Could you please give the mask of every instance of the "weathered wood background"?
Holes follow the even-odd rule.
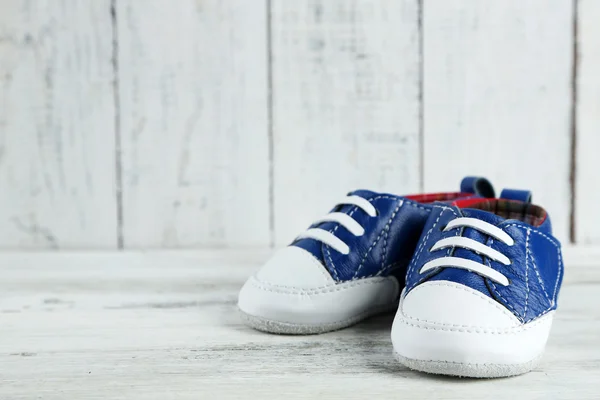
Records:
[[[20,249],[233,247],[283,245],[348,191],[360,187],[397,193],[454,190],[464,174],[484,174],[501,187],[531,188],[535,200],[550,210],[558,238],[580,244],[600,244],[600,191],[597,180],[600,157],[600,2],[593,0],[505,0],[501,2],[466,0],[177,0],[71,0],[56,1],[0,0],[0,248]]]

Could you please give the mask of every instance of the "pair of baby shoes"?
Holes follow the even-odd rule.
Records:
[[[359,190],[349,194],[325,216],[316,221],[287,247],[278,251],[240,290],[238,306],[245,324],[262,331],[284,334],[317,334],[344,328],[376,314],[396,311],[391,333],[394,352],[399,362],[413,369],[430,373],[474,377],[504,377],[528,372],[539,362],[548,338],[563,274],[560,244],[552,235],[550,220],[545,209],[531,204],[531,192],[504,189],[498,199],[490,182],[483,178],[467,177],[461,183],[460,192],[402,196]]]

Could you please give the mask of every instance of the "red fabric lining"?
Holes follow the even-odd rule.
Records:
[[[414,201],[421,203],[431,203],[437,201],[448,201],[457,199],[462,198],[467,198],[475,196],[473,193],[469,193],[455,192],[446,193],[440,192],[442,193],[419,194],[404,196],[407,198]]]
[[[547,212],[542,208],[538,206],[516,200],[498,199],[491,199],[473,198],[471,199],[463,199],[452,202],[452,205],[461,208],[470,208],[479,209],[490,212],[508,219],[517,219],[530,224],[534,226],[538,226],[542,225],[548,216]]]
[[[466,199],[460,199],[453,202],[452,205],[461,208],[467,208],[472,205],[480,203],[487,202],[488,199],[478,198],[468,198]]]

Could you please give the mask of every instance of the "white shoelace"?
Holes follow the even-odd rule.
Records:
[[[420,270],[421,273],[440,267],[451,267],[468,270],[490,279],[495,282],[504,286],[508,285],[509,281],[503,274],[484,264],[463,258],[457,257],[441,257],[427,262]],[[511,265],[510,259],[503,254],[488,246],[469,238],[458,236],[438,240],[430,250],[430,252],[449,247],[459,247],[471,250],[506,265]],[[489,223],[476,219],[463,217],[452,220],[444,229],[444,232],[455,228],[466,227],[470,227],[490,236],[510,246],[514,245],[514,240],[503,230]]]
[[[296,239],[309,238],[323,243],[329,246],[335,250],[345,255],[349,254],[350,250],[348,245],[330,232],[319,228],[311,228],[299,235]],[[347,214],[338,212],[332,212],[316,220],[314,224],[325,222],[336,222],[345,228],[355,236],[362,236],[365,232],[364,228],[354,219]],[[373,205],[367,200],[359,196],[352,195],[347,197],[337,205],[353,205],[358,207],[367,213],[371,217],[377,216],[377,211]]]

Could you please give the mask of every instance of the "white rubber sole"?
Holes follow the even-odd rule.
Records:
[[[310,335],[326,333],[346,328],[356,324],[364,320],[375,316],[392,312],[397,309],[397,303],[382,307],[378,307],[356,316],[336,322],[320,324],[303,324],[284,322],[266,319],[248,314],[238,308],[240,316],[244,324],[252,328],[263,332],[276,334],[289,335]]]
[[[418,371],[433,374],[475,378],[494,378],[514,376],[523,374],[529,372],[539,365],[542,358],[541,355],[530,361],[518,364],[473,364],[456,362],[442,361],[420,360],[407,358],[395,352],[396,358],[400,363],[409,368]]]

